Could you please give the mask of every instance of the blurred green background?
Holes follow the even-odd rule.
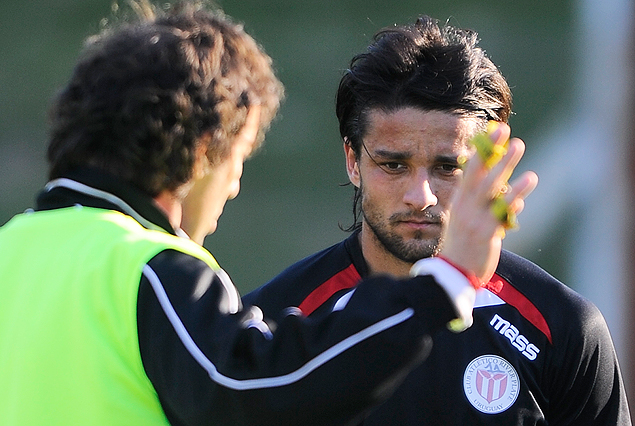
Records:
[[[217,232],[208,237],[205,244],[228,272],[243,293],[263,283],[294,261],[340,240],[348,235],[338,227],[351,225],[351,187],[342,186],[347,180],[334,111],[334,94],[342,72],[353,55],[363,50],[375,32],[382,27],[413,22],[419,14],[427,14],[456,26],[475,29],[479,32],[482,46],[506,76],[514,94],[514,115],[511,121],[513,134],[522,136],[531,152],[539,143],[533,136],[538,128],[558,119],[553,115],[570,101],[572,89],[574,9],[568,0],[470,0],[389,1],[355,0],[289,1],[224,0],[219,5],[261,43],[274,60],[279,76],[286,86],[286,100],[261,152],[246,163],[240,196],[227,204]],[[16,2],[3,0],[0,19],[0,225],[13,215],[33,205],[34,195],[45,182],[46,113],[52,94],[65,83],[84,38],[98,30],[101,19],[110,15],[112,4],[110,0],[68,0]],[[566,272],[556,255],[563,238],[542,242],[539,250],[522,254],[540,263],[558,277],[566,279]]]

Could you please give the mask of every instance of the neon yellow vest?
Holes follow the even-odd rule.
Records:
[[[215,270],[219,266],[207,251],[190,241],[159,231],[146,230],[131,218],[120,213],[81,207],[18,215],[0,230],[0,426],[108,425],[125,426],[168,425],[155,392],[144,371],[139,352],[136,313],[138,286],[143,265],[164,248],[173,248],[191,254],[205,261]]]

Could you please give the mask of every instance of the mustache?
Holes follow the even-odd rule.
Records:
[[[440,212],[432,212],[428,210],[424,210],[422,211],[418,211],[398,212],[393,214],[388,218],[392,222],[417,221],[423,221],[435,223],[444,224],[447,219],[446,215]]]

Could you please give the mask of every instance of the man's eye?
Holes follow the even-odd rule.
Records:
[[[401,171],[405,169],[405,167],[403,164],[396,162],[386,162],[380,164],[380,167],[385,170],[391,172],[396,172]]]
[[[456,174],[460,172],[462,170],[461,166],[457,164],[446,163],[444,164],[440,164],[439,166],[439,170],[443,173],[450,175]]]

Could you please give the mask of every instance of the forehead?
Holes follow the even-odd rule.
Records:
[[[368,112],[366,131],[363,140],[367,146],[372,145],[377,148],[413,150],[417,151],[438,148],[458,150],[466,149],[468,141],[480,128],[481,122],[474,118],[448,112],[432,110],[426,110],[410,107],[405,107],[389,111],[378,109],[373,109]]]

